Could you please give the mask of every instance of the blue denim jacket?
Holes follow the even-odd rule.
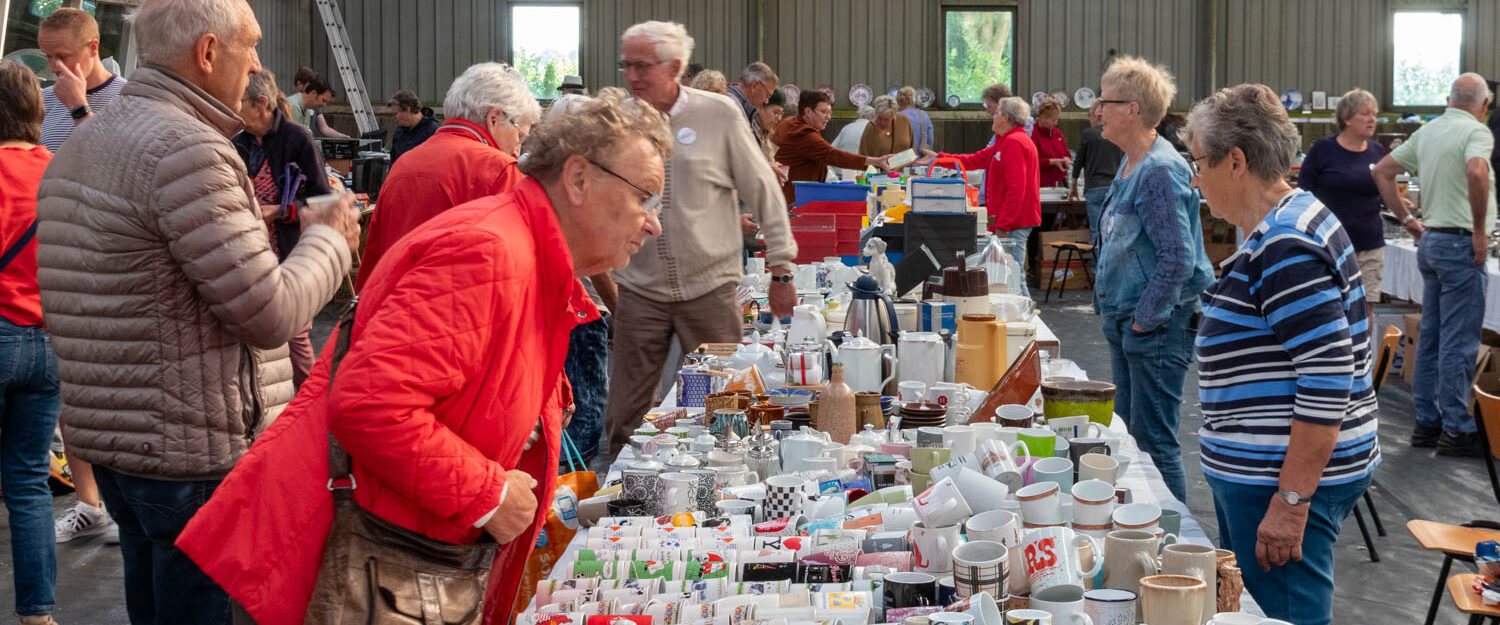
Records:
[[[1158,137],[1151,150],[1126,178],[1119,172],[1111,184],[1100,221],[1100,241],[1094,306],[1099,313],[1112,318],[1133,317],[1133,322],[1149,332],[1164,324],[1175,307],[1183,304],[1198,308],[1200,295],[1215,279],[1204,247],[1199,209],[1199,193],[1190,187],[1191,171],[1186,161],[1166,140]]]

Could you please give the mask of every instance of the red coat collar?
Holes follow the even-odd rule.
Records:
[[[602,316],[574,274],[573,260],[559,222],[546,192],[537,181],[525,176],[516,187],[514,193],[522,217],[531,228],[536,245],[543,285],[562,288],[567,304],[566,312],[574,325],[581,325],[598,319]]]
[[[493,148],[498,149],[498,143],[484,126],[463,118],[451,118],[446,120],[436,133],[451,134],[466,137]]]

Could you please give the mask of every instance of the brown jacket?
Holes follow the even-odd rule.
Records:
[[[863,169],[866,164],[865,157],[836,149],[816,130],[805,122],[799,115],[783,119],[778,125],[771,140],[779,147],[775,159],[789,168],[789,178],[782,186],[788,206],[794,203],[794,181],[824,182],[829,166],[851,169]]]
[[[905,115],[898,113],[893,115],[892,124],[892,131],[890,135],[884,134],[873,121],[867,125],[862,137],[859,151],[862,155],[879,157],[889,154],[895,154],[914,147],[913,131],[910,122]]]
[[[285,345],[328,302],[352,263],[345,239],[329,226],[308,226],[290,255],[278,265],[241,159],[228,138],[241,128],[240,118],[205,92],[164,68],[146,65],[135,72],[117,101],[77,128],[42,178],[38,207],[38,264],[44,314],[58,356],[64,419],[71,448],[85,460],[129,474],[164,479],[194,480],[223,478],[252,441],[292,397],[291,370]]]

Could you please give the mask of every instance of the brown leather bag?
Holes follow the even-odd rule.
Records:
[[[368,625],[372,624],[455,625],[479,624],[483,617],[483,603],[489,574],[498,546],[486,533],[478,544],[458,545],[435,540],[382,520],[354,503],[352,491],[358,486],[350,473],[350,457],[330,434],[329,439],[330,471],[329,487],[336,504],[336,517],[327,539],[314,592],[306,616],[305,625]],[[330,390],[340,362],[348,351],[356,304],[351,303],[340,321],[330,375]]]

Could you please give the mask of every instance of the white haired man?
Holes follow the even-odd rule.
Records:
[[[744,113],[728,97],[680,86],[678,80],[691,55],[693,40],[681,24],[647,21],[630,27],[622,36],[620,65],[631,93],[669,115],[674,145],[667,172],[661,219],[663,234],[646,243],[633,257],[628,267],[613,273],[619,288],[606,423],[612,453],[622,448],[653,402],[654,388],[668,358],[669,340],[675,333],[685,354],[705,342],[738,342],[741,337],[741,319],[735,289],[741,277],[740,202],[760,226],[767,242],[767,264],[774,276],[769,295],[774,315],[789,315],[797,295],[790,281],[796,250],[776,176],[753,137],[738,124]]]
[[[521,144],[533,124],[540,118],[541,110],[517,70],[503,63],[487,62],[470,66],[451,85],[444,99],[445,121],[428,140],[403,155],[409,157],[393,165],[381,189],[380,200],[371,222],[356,287],[361,290],[382,256],[403,236],[434,216],[454,206],[486,196],[510,191],[521,177],[515,165]]]
[[[744,68],[740,80],[729,87],[729,94],[743,112],[753,132],[753,137],[758,137],[773,130],[762,128],[757,112],[768,100],[779,84],[779,78],[769,65],[759,61],[751,63]]]
[[[58,357],[63,417],[74,453],[92,463],[103,501],[119,527],[128,614],[132,623],[229,623],[229,597],[174,545],[179,532],[293,395],[286,343],[329,301],[351,265],[351,250],[358,242],[357,214],[350,199],[301,211],[302,238],[283,263],[272,248],[244,166],[229,138],[243,127],[238,111],[251,74],[261,71],[255,49],[261,31],[246,0],[146,0],[134,24],[141,64],[116,103],[74,130],[70,143],[108,148],[61,151],[39,186],[37,259],[44,316]]]
[[[1372,173],[1385,205],[1391,208],[1418,242],[1424,297],[1412,395],[1416,421],[1411,440],[1412,447],[1436,447],[1439,455],[1481,457],[1483,449],[1474,416],[1469,413],[1469,380],[1473,379],[1485,305],[1488,236],[1496,221],[1494,178],[1489,162],[1495,137],[1481,121],[1493,97],[1482,75],[1466,72],[1453,83],[1445,113],[1416,131],[1409,140],[1378,161]],[[1422,176],[1423,218],[1412,216],[1399,196],[1394,178],[1404,170]]]

